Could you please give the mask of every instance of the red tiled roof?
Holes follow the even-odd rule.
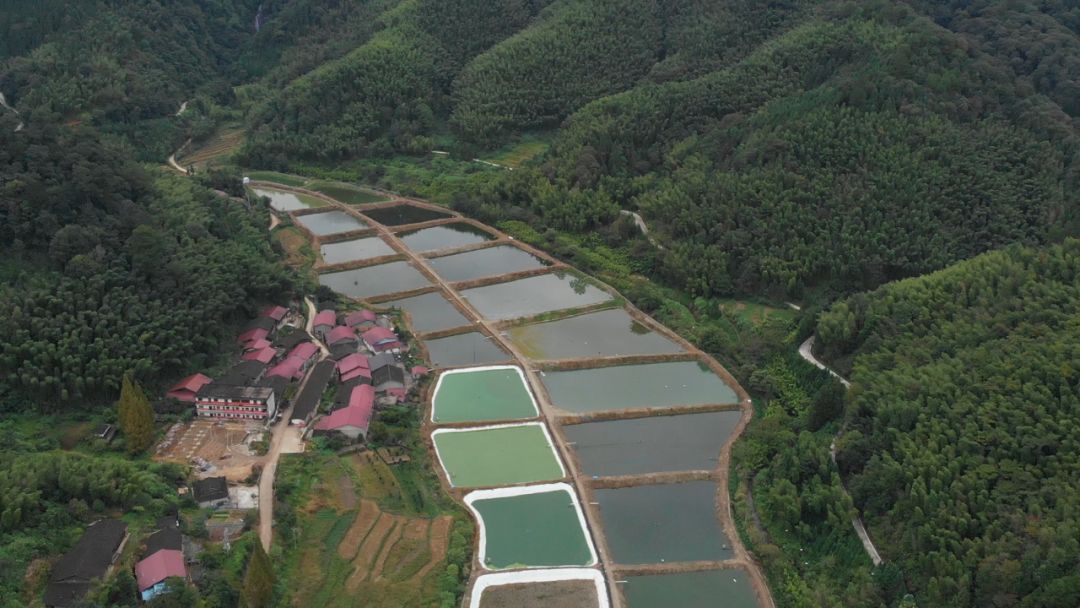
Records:
[[[259,339],[261,340],[250,341],[244,345],[245,349],[250,350],[259,350],[271,346],[272,344],[269,340],[265,339]]]
[[[347,382],[359,377],[363,377],[371,380],[371,370],[364,368],[358,367],[346,372],[342,373],[340,380],[342,383]]]
[[[327,335],[326,340],[328,344],[332,345],[343,341],[356,339],[356,334],[353,328],[346,326],[336,326]]]
[[[196,392],[204,386],[212,382],[211,378],[201,373],[196,373],[181,380],[169,390],[171,391],[169,392],[183,390]]]
[[[305,361],[306,360],[290,356],[277,364],[266,373],[267,377],[276,376],[290,379],[294,379],[300,377],[302,368]]]
[[[390,329],[379,327],[373,327],[362,334],[364,341],[371,345],[375,345],[386,342],[394,342],[398,341],[397,335]]]
[[[136,564],[135,569],[139,590],[143,591],[170,577],[177,577],[186,578],[187,573],[182,552],[178,550],[168,549],[161,549]]]
[[[237,338],[237,342],[242,344],[248,342],[252,342],[265,339],[269,334],[268,330],[261,328],[252,328],[240,334]]]
[[[411,370],[412,375],[416,376],[420,376],[425,375],[430,371],[429,368],[422,366],[414,366]]]
[[[334,430],[348,426],[352,426],[367,430],[372,417],[374,405],[374,391],[370,385],[362,385],[353,388],[347,407],[338,410],[320,420],[316,425],[317,430]]]
[[[318,347],[312,342],[308,341],[299,344],[292,349],[288,354],[288,358],[295,358],[299,359],[303,362],[305,362],[318,351]]]
[[[376,318],[375,314],[372,310],[364,310],[354,311],[345,316],[344,323],[349,326],[355,326],[367,322],[374,322]]]
[[[256,350],[252,350],[241,356],[242,360],[255,360],[268,365],[277,355],[277,350],[270,346],[265,346],[267,347]]]
[[[354,353],[347,356],[337,362],[337,365],[339,373],[346,373],[357,368],[370,369],[370,362],[367,357],[358,353]]]
[[[336,313],[332,310],[327,309],[319,312],[315,317],[313,321],[313,326],[319,326],[321,325],[332,326],[336,324]]]
[[[280,306],[269,306],[260,313],[260,316],[272,318],[276,321],[281,321],[285,316],[287,312],[287,308]]]

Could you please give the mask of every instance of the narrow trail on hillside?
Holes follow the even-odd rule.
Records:
[[[4,94],[0,91],[0,107],[1,107],[12,112],[19,117],[20,112],[13,107],[9,105]],[[24,127],[24,122],[20,121],[15,128],[13,132],[20,132]]]
[[[799,353],[802,358],[816,367],[827,372],[839,380],[847,390],[852,384],[846,379],[830,368],[814,356],[812,351],[816,336],[811,336],[799,346]],[[869,536],[861,517],[857,515],[852,518],[852,524],[865,550],[876,567],[884,562]],[[836,443],[837,439],[844,429],[843,425],[830,444],[830,456],[836,466]],[[841,482],[844,493],[850,500],[850,495]]]
[[[620,210],[620,214],[631,217],[637,227],[653,246],[660,250],[664,250],[664,248],[650,233],[646,223],[640,214],[636,212],[624,209]]]

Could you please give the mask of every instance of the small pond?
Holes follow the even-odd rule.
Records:
[[[312,199],[308,197],[301,197],[294,193],[285,191],[260,188],[250,188],[252,192],[258,196],[270,198],[270,207],[276,211],[285,212],[322,206],[318,204],[314,204]]]
[[[387,226],[396,226],[430,221],[450,217],[448,214],[429,209],[406,204],[363,210],[362,213],[373,220]]]
[[[438,291],[418,296],[380,303],[379,306],[399,308],[410,315],[413,330],[418,333],[424,333],[468,325],[470,321]]]
[[[546,371],[540,376],[555,405],[570,412],[581,413],[616,409],[708,404],[737,404],[738,399],[733,389],[707,367],[696,361],[680,361],[562,371]]]
[[[391,255],[397,253],[389,244],[379,237],[367,237],[354,240],[323,244],[320,248],[320,254],[327,265]]]
[[[742,570],[726,569],[662,575],[626,576],[627,583],[617,586],[622,591],[627,608],[669,608],[673,606],[680,608],[754,608],[758,606],[748,574]]]
[[[534,359],[547,359],[593,357],[619,355],[665,354],[681,352],[682,348],[661,334],[657,333],[635,320],[622,308],[599,311],[549,322],[513,327],[508,332],[511,339],[527,357]]]
[[[319,274],[320,283],[346,296],[363,299],[386,294],[421,288],[430,284],[427,278],[405,261],[398,261],[389,263],[338,272]]]
[[[465,370],[451,370],[440,375],[432,400],[432,421],[438,423],[502,420],[532,418],[538,416],[538,408],[520,369],[515,366],[499,366],[489,369]]]
[[[436,367],[445,367],[463,365],[479,365],[506,361],[512,359],[511,355],[500,347],[493,339],[479,332],[470,332],[446,337],[425,341],[431,364]]]
[[[317,236],[324,236],[352,231],[367,228],[367,224],[349,214],[339,210],[315,213],[298,216],[294,219]]]
[[[440,462],[446,472],[452,487],[484,487],[557,480],[565,475],[543,423],[525,423],[520,425],[483,427],[472,429],[440,429],[433,432],[432,439]]]
[[[556,272],[537,276],[465,290],[460,293],[487,319],[500,320],[530,316],[551,311],[593,305],[612,299],[611,295],[572,273]]]
[[[549,265],[539,258],[515,246],[502,245],[441,257],[430,259],[429,263],[434,271],[449,282],[465,281],[485,277],[495,276],[528,270],[543,268]]]
[[[549,484],[553,491],[543,491],[546,486],[539,486],[528,490],[542,490],[524,494],[486,498],[477,497],[493,494],[488,492],[476,492],[466,496],[466,501],[475,512],[484,529],[484,543],[481,549],[481,562],[488,570],[515,567],[585,566],[595,563],[595,553],[587,536],[579,505],[567,484]]]
[[[466,223],[452,223],[401,233],[397,235],[407,247],[416,253],[420,253],[464,246],[494,240],[494,236],[485,231]]]

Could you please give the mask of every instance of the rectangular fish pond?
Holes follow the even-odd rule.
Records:
[[[557,569],[502,572],[481,575],[474,583],[469,604],[473,608],[608,608],[610,604],[603,576],[599,570],[586,568],[559,568]]]
[[[373,220],[387,226],[396,226],[430,221],[449,217],[451,215],[434,210],[407,204],[396,205],[363,210],[362,213]]]
[[[528,387],[523,371],[515,366],[492,366],[492,367],[446,371],[439,376],[432,400],[432,421],[438,423],[523,419],[536,417],[539,412],[534,398]]]
[[[441,338],[424,341],[428,352],[430,363],[436,367],[446,367],[464,365],[478,365],[508,361],[512,359],[511,355],[502,348],[494,339],[479,332],[469,332]]]
[[[507,331],[511,339],[530,359],[550,359],[629,355],[664,354],[682,352],[682,348],[661,334],[657,333],[635,320],[622,308],[594,312],[553,321],[513,327]]]
[[[322,244],[320,248],[320,254],[325,264],[335,264],[392,255],[398,253],[389,244],[379,237],[367,237],[353,240]]]
[[[706,480],[680,483],[594,490],[595,500],[599,503],[600,517],[614,563],[625,565],[695,561],[717,561],[732,558],[733,552],[716,516],[716,495],[718,488],[715,482]]]
[[[584,517],[578,500],[571,487],[563,482],[522,488],[504,488],[472,492],[465,497],[465,501],[476,517],[480,526],[479,560],[486,569],[493,570],[523,567],[588,566],[596,563],[595,550],[587,532]]]
[[[436,429],[431,435],[439,459],[453,487],[487,487],[557,480],[565,476],[565,472],[555,452],[551,437],[542,422],[463,429]]]
[[[694,470],[711,470],[716,469],[718,454],[741,419],[742,413],[736,410],[597,422],[569,425],[562,428],[566,441],[571,443],[583,472],[592,476],[611,476]]]
[[[324,206],[328,203],[313,197],[280,190],[260,188],[249,188],[256,195],[262,197],[266,197],[270,199],[270,207],[275,210],[281,212],[286,212]]]
[[[413,297],[380,303],[381,307],[394,307],[406,312],[410,315],[411,323],[413,330],[418,333],[424,333],[468,325],[470,321],[448,300],[439,292],[435,292]]]
[[[626,583],[617,586],[622,593],[628,608],[667,608],[674,606],[681,608],[757,608],[758,604],[748,575],[744,570],[725,569],[718,570],[659,575],[627,576]]]
[[[465,281],[484,277],[488,277],[547,267],[549,264],[528,252],[510,245],[501,245],[430,259],[429,263],[434,271],[447,281],[452,282]]]
[[[551,311],[593,305],[610,300],[613,296],[573,273],[561,272],[547,274],[465,290],[460,293],[487,319],[500,320],[531,316]]]
[[[735,391],[707,366],[696,361],[679,361],[573,370],[544,372],[541,377],[554,405],[569,412],[584,413],[627,408],[658,407],[705,404],[733,404],[739,402]]]
[[[488,241],[496,239],[493,235],[470,224],[463,223],[452,223],[400,233],[397,235],[405,245],[415,252],[419,253],[459,247]]]
[[[296,216],[295,221],[304,226],[314,234],[318,236],[324,236],[352,231],[365,228],[369,226],[357,218],[340,210],[329,211]]]
[[[329,273],[319,274],[319,283],[349,297],[364,299],[385,294],[421,288],[430,285],[428,279],[404,260],[385,264]]]

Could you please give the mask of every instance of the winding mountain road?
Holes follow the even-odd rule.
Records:
[[[850,382],[815,357],[812,351],[816,336],[811,336],[799,346],[799,353],[802,358],[818,368],[826,371],[840,381],[845,388],[850,388]],[[868,534],[861,517],[857,516],[852,518],[852,524],[865,550],[875,566],[881,565],[883,560]],[[830,456],[834,464],[836,464],[836,436],[830,445]],[[850,497],[842,483],[843,491]],[[843,426],[837,435],[843,432]]]
[[[652,245],[658,249],[663,250],[664,248],[650,233],[646,223],[640,214],[636,212],[624,209],[620,210],[620,214],[632,217],[636,225],[641,232],[648,240]]]
[[[18,116],[20,113],[13,107],[9,105],[4,94],[0,91],[0,107],[1,107],[12,112]],[[24,122],[20,121],[15,128],[13,132],[18,132],[22,130],[24,126]]]

